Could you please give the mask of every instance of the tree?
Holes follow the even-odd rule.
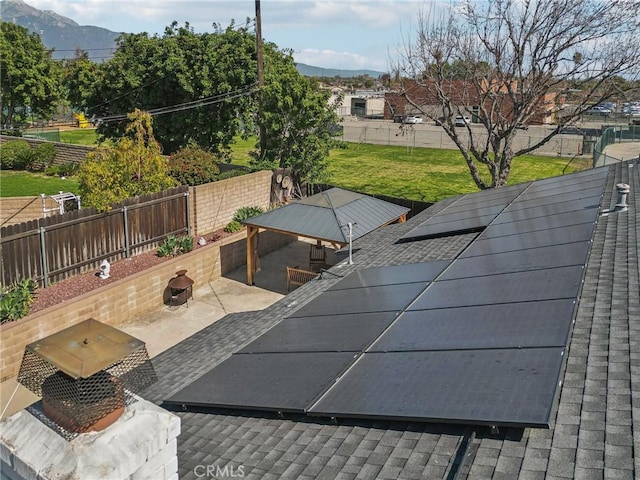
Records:
[[[87,52],[80,49],[76,51],[75,57],[64,61],[63,66],[63,73],[62,84],[64,88],[64,94],[71,107],[84,112],[88,107],[88,103],[93,87],[100,78],[101,73],[99,65],[90,59]]]
[[[339,121],[334,107],[328,104],[329,91],[322,91],[310,80],[300,75],[290,54],[285,56],[272,54],[275,49],[271,49],[265,67],[265,84],[263,95],[262,121],[266,132],[265,148],[261,152],[258,144],[255,151],[251,152],[252,158],[250,164],[256,169],[272,169],[280,167],[289,167],[294,169],[300,179],[310,183],[318,183],[326,180],[326,160],[333,142],[331,133],[332,129]]]
[[[216,181],[220,173],[216,156],[197,145],[190,145],[174,153],[169,159],[169,174],[180,184],[194,186]]]
[[[123,113],[140,107],[154,115],[154,132],[165,153],[173,153],[191,144],[199,145],[222,160],[230,160],[230,146],[237,136],[250,137],[263,125],[267,130],[268,144],[264,152],[255,155],[255,167],[293,166],[307,180],[322,178],[326,169],[324,163],[331,141],[328,128],[338,121],[327,103],[327,96],[297,71],[290,52],[279,50],[273,42],[264,44],[265,82],[262,95],[258,95],[257,78],[256,40],[248,25],[237,27],[233,22],[224,30],[214,24],[214,33],[195,34],[188,24],[179,28],[175,22],[160,36],[151,37],[146,33],[121,36],[116,54],[104,67],[103,75],[98,79],[87,103],[89,117],[95,115],[103,120],[98,132],[110,138],[116,138],[124,132]],[[258,115],[258,101],[262,101],[262,113]]]
[[[140,107],[153,115],[155,133],[165,152],[170,154],[194,142],[220,156],[229,155],[229,146],[247,122],[251,122],[251,94],[254,90],[256,80],[255,55],[255,42],[245,27],[236,28],[233,24],[223,31],[216,27],[215,33],[196,34],[188,24],[179,28],[175,22],[160,36],[150,36],[146,33],[126,35],[119,38],[117,51],[112,59],[105,64],[102,77],[97,81],[88,101],[88,115],[104,118],[98,132],[109,138],[116,138],[124,132],[124,114]]]
[[[59,89],[60,71],[58,64],[51,57],[51,52],[46,50],[37,34],[30,34],[26,28],[9,22],[0,22],[0,82],[2,106],[0,110],[0,123],[5,126],[10,126],[17,121],[24,122],[32,116],[49,119],[55,111],[60,97],[58,93]]]
[[[136,110],[128,116],[129,122],[126,127],[124,136],[116,143],[107,142],[101,145],[94,151],[88,154],[86,160],[81,163],[78,174],[83,203],[102,211],[108,210],[111,203],[118,202],[130,197],[157,192],[177,185],[176,181],[169,176],[169,165],[167,159],[162,156],[160,146],[153,136],[152,120],[148,113]]]
[[[401,97],[416,110],[439,123],[462,153],[475,183],[481,189],[501,186],[507,183],[514,157],[528,153],[548,142],[593,105],[620,95],[620,89],[633,83],[617,81],[621,77],[631,81],[640,73],[640,36],[636,33],[640,3],[632,0],[527,0],[516,2],[508,0],[493,0],[489,2],[466,2],[439,16],[434,10],[420,10],[416,40],[407,40],[398,68],[409,78],[400,92]],[[546,114],[557,114],[555,127],[540,139],[532,138],[531,144],[516,148],[514,140],[519,127]],[[468,125],[456,127],[454,118],[459,115],[475,117],[481,126],[480,130]],[[564,108],[569,100],[573,108]]]

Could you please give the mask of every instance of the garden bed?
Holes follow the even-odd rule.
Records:
[[[39,288],[36,293],[34,302],[29,312],[30,315],[44,309],[84,294],[122,279],[167,261],[173,257],[158,257],[155,250],[134,256],[128,259],[121,259],[112,263],[109,278],[103,279],[98,276],[98,272],[90,272],[72,277],[51,285],[46,288]],[[225,232],[222,228],[204,236],[207,243],[223,239],[233,234]],[[195,238],[194,245],[194,250],[202,247]]]

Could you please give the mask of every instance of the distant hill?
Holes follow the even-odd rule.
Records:
[[[42,11],[28,5],[21,0],[5,0],[0,3],[0,9],[3,21],[13,22],[26,28],[30,31],[41,35],[42,41],[46,48],[50,49],[54,48],[53,58],[57,59],[68,58],[74,58],[76,49],[81,48],[87,51],[91,59],[98,62],[111,58],[116,46],[115,40],[120,34],[103,28],[92,26],[81,26],[72,20],[50,11]]]
[[[372,78],[378,78],[385,73],[372,70],[350,70],[334,69],[312,66],[301,63],[296,64],[297,69],[302,75],[312,77],[327,77],[331,78],[335,77],[350,78],[367,75]]]

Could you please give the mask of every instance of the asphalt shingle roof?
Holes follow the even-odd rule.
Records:
[[[634,479],[640,468],[640,376],[640,286],[639,282],[640,224],[640,164],[622,163],[609,167],[603,209],[613,208],[617,200],[616,183],[630,184],[629,210],[599,217],[570,342],[556,416],[550,429],[502,428],[497,432],[472,426],[382,421],[350,420],[333,424],[326,419],[290,416],[285,417],[241,411],[178,412],[183,426],[178,440],[179,478],[198,478],[193,470],[197,465],[242,466],[245,479],[283,479],[446,478],[457,473],[459,478],[481,479],[594,478]],[[323,275],[324,279],[310,281],[264,311],[229,315],[158,356],[153,362],[160,380],[142,395],[158,404],[269,329],[290,312],[339,280],[336,276]],[[476,237],[476,233],[397,244],[396,240],[455,200],[449,199],[436,204],[404,224],[394,224],[372,232],[356,242],[355,264],[338,269],[341,276],[356,268],[455,258]]]

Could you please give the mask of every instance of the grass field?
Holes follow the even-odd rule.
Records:
[[[60,131],[60,141],[63,143],[67,143],[79,145],[95,145],[96,143],[97,137],[95,129],[85,128],[78,129],[64,130]]]
[[[17,171],[9,171],[3,170],[2,173],[0,187],[0,197],[33,196],[43,193],[47,195],[57,194],[60,191],[66,192],[79,193],[79,184],[72,178],[64,180],[58,177],[52,177],[37,173]]]
[[[448,150],[417,148],[408,149],[404,147],[349,143],[345,149],[333,149],[330,155],[328,171],[330,177],[328,183],[348,189],[371,194],[382,194],[403,198],[434,202],[456,194],[477,191],[462,155],[456,150]],[[560,175],[570,159],[528,155],[517,158],[513,161],[509,183],[513,184]],[[251,139],[247,141],[237,140],[233,150],[233,163],[247,165],[249,160],[248,151],[254,148],[255,140]],[[588,160],[581,159],[572,161],[565,173],[589,168],[592,163]]]
[[[477,191],[463,158],[457,150],[446,150],[346,143],[346,148],[333,149],[328,160],[329,183],[344,188],[370,194],[382,194],[416,200],[434,202],[456,194]],[[589,168],[592,163],[587,159],[574,160],[567,168],[568,159],[528,155],[514,159],[509,184],[562,175],[566,167],[566,173]],[[78,193],[78,186],[73,179],[63,179],[24,172],[14,172],[2,171],[1,196],[37,195],[41,193],[50,194],[63,190]],[[88,145],[95,144],[96,135],[94,129],[78,129],[60,132],[64,142]],[[249,161],[249,152],[255,148],[256,138],[245,140],[237,139],[232,150],[234,164],[247,165]]]

